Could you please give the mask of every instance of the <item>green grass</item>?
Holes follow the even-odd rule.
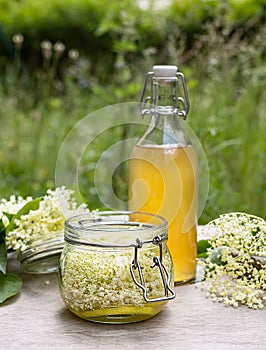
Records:
[[[135,56],[129,62],[127,49],[121,50],[115,59],[114,71],[107,77],[104,84],[92,68],[86,57],[82,56],[80,61],[75,63],[68,61],[62,65],[58,62],[48,70],[40,66],[29,72],[21,63],[17,51],[17,60],[13,62],[5,61],[1,56],[0,113],[0,196],[7,197],[11,194],[32,195],[42,195],[48,187],[54,187],[55,164],[60,147],[66,135],[76,123],[90,113],[106,106],[129,101],[137,102],[146,72],[156,63],[180,65],[187,79],[191,105],[188,122],[198,137],[204,149],[209,163],[210,185],[208,198],[200,222],[205,223],[222,213],[232,211],[244,211],[266,218],[266,145],[265,132],[266,128],[265,61],[265,24],[244,37],[242,28],[228,35],[226,22],[222,30],[217,22],[207,24],[203,33],[198,35],[199,48],[183,52],[182,35],[178,46],[174,32],[166,41],[168,56],[163,60],[156,62],[157,56],[148,50],[141,57]],[[94,187],[94,169],[101,154],[114,143],[124,137],[134,136],[124,127],[116,129],[110,129],[102,138],[97,138],[84,157],[80,175],[80,183],[87,188],[87,200],[91,208],[102,207]],[[126,198],[127,186],[126,170],[121,166],[115,172],[113,183],[116,191],[122,199]],[[137,122],[139,116],[134,115],[131,120]],[[184,60],[187,54],[192,58]],[[124,37],[125,42],[131,38]]]
[[[234,82],[225,77],[219,82],[211,80],[204,81],[204,86],[200,93],[196,93],[192,98],[191,124],[199,137],[206,153],[209,165],[210,179],[210,192],[202,220],[206,222],[221,213],[233,211],[243,211],[266,217],[266,204],[266,142],[265,137],[266,119],[265,112],[266,108],[265,93],[262,88],[254,82],[247,80],[238,90]]]
[[[192,107],[188,118],[188,122],[199,138],[203,146],[209,163],[210,181],[209,194],[205,209],[201,218],[201,222],[206,222],[222,213],[232,211],[244,211],[265,217],[266,189],[266,144],[265,137],[266,123],[265,112],[266,108],[264,88],[251,79],[247,79],[241,88],[236,88],[235,82],[231,80],[229,73],[227,77],[215,75],[199,81],[197,86],[189,88]],[[82,90],[70,83],[67,95],[50,97],[35,104],[34,91],[29,93],[20,87],[7,95],[1,90],[1,127],[0,132],[1,142],[0,157],[1,167],[0,190],[1,196],[5,197],[13,193],[25,195],[29,194],[36,195],[43,193],[47,188],[54,186],[55,163],[60,146],[66,134],[76,122],[92,112],[105,105],[105,101],[89,89]],[[94,167],[103,151],[121,138],[123,130],[110,130],[100,141],[96,140],[88,158],[80,180],[84,187],[87,181],[91,186],[88,200],[91,207],[97,208],[102,205],[94,191],[93,183]],[[125,197],[126,187],[126,177],[122,175],[117,186],[122,188],[119,194]],[[134,122],[139,117],[135,115]],[[189,74],[193,76],[193,70]]]

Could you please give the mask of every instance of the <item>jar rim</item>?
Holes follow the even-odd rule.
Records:
[[[59,230],[61,231],[57,231],[57,238],[56,236],[47,240],[41,241],[42,240],[32,242],[30,246],[26,249],[18,253],[17,257],[20,262],[22,266],[23,272],[27,273],[40,274],[44,274],[58,271],[59,265],[59,259],[64,246],[63,231]]]
[[[168,236],[167,227],[167,222],[165,218],[157,214],[139,211],[91,211],[93,212],[79,214],[69,218],[65,222],[65,231],[64,235],[65,241],[69,243],[97,247],[119,247],[123,248],[128,247],[136,247],[136,239],[139,244],[154,243],[154,238],[159,236],[162,241],[167,240]],[[129,234],[132,239],[126,243],[114,242],[107,243],[99,240],[93,240],[93,235],[101,234]],[[134,240],[133,241],[133,233],[141,235]]]

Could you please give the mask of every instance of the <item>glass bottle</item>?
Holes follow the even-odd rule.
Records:
[[[166,218],[168,222],[168,245],[174,264],[174,283],[183,283],[193,279],[196,273],[197,235],[198,178],[198,163],[196,151],[182,127],[183,121],[186,117],[189,110],[189,100],[183,73],[177,72],[177,66],[154,66],[153,71],[148,73],[145,81],[141,99],[141,116],[150,115],[150,124],[146,131],[133,148],[129,163],[129,210],[145,211],[158,214]],[[146,98],[143,103],[145,92],[149,79],[151,79],[151,96]],[[181,87],[183,92],[181,97]]]
[[[149,213],[127,212],[114,212],[98,212],[78,215],[67,220],[65,224],[65,246],[60,258],[59,285],[61,295],[68,309],[81,318],[91,321],[103,323],[128,323],[140,321],[153,317],[163,309],[167,301],[175,297],[172,260],[166,244],[167,236],[167,223],[164,218]]]

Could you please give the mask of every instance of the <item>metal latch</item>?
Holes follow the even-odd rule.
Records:
[[[163,263],[162,258],[162,240],[160,236],[153,237],[152,243],[159,246],[159,257],[154,255],[153,260],[153,264],[149,267],[153,268],[158,267],[159,269],[163,284],[165,293],[164,296],[152,299],[148,298],[148,293],[145,284],[142,271],[143,269],[138,259],[138,250],[142,248],[142,243],[140,239],[137,239],[135,247],[134,258],[130,267],[130,271],[134,282],[138,287],[142,289],[143,293],[143,297],[146,302],[154,302],[165,301],[170,300],[175,298],[175,294],[174,290],[170,286],[170,274],[167,269]],[[135,274],[136,269],[138,274],[140,282],[139,283],[135,275]]]

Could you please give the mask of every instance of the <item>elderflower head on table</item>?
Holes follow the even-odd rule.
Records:
[[[221,302],[228,305],[237,307],[242,304],[254,309],[262,309],[266,304],[266,223],[263,219],[244,213],[229,213],[223,215],[206,225],[202,233],[211,236],[209,240],[210,246],[207,253],[207,259],[201,263],[205,266],[205,282],[202,283],[202,290],[206,290],[206,296],[215,301]]]
[[[22,216],[14,221],[16,228],[8,232],[6,238],[6,242],[8,247],[21,252],[25,250],[32,241],[40,241],[52,238],[54,234],[63,230],[66,217],[88,211],[87,207],[84,203],[78,206],[72,196],[74,191],[61,187],[54,190],[49,189],[40,202],[38,210],[30,210],[28,214]]]

